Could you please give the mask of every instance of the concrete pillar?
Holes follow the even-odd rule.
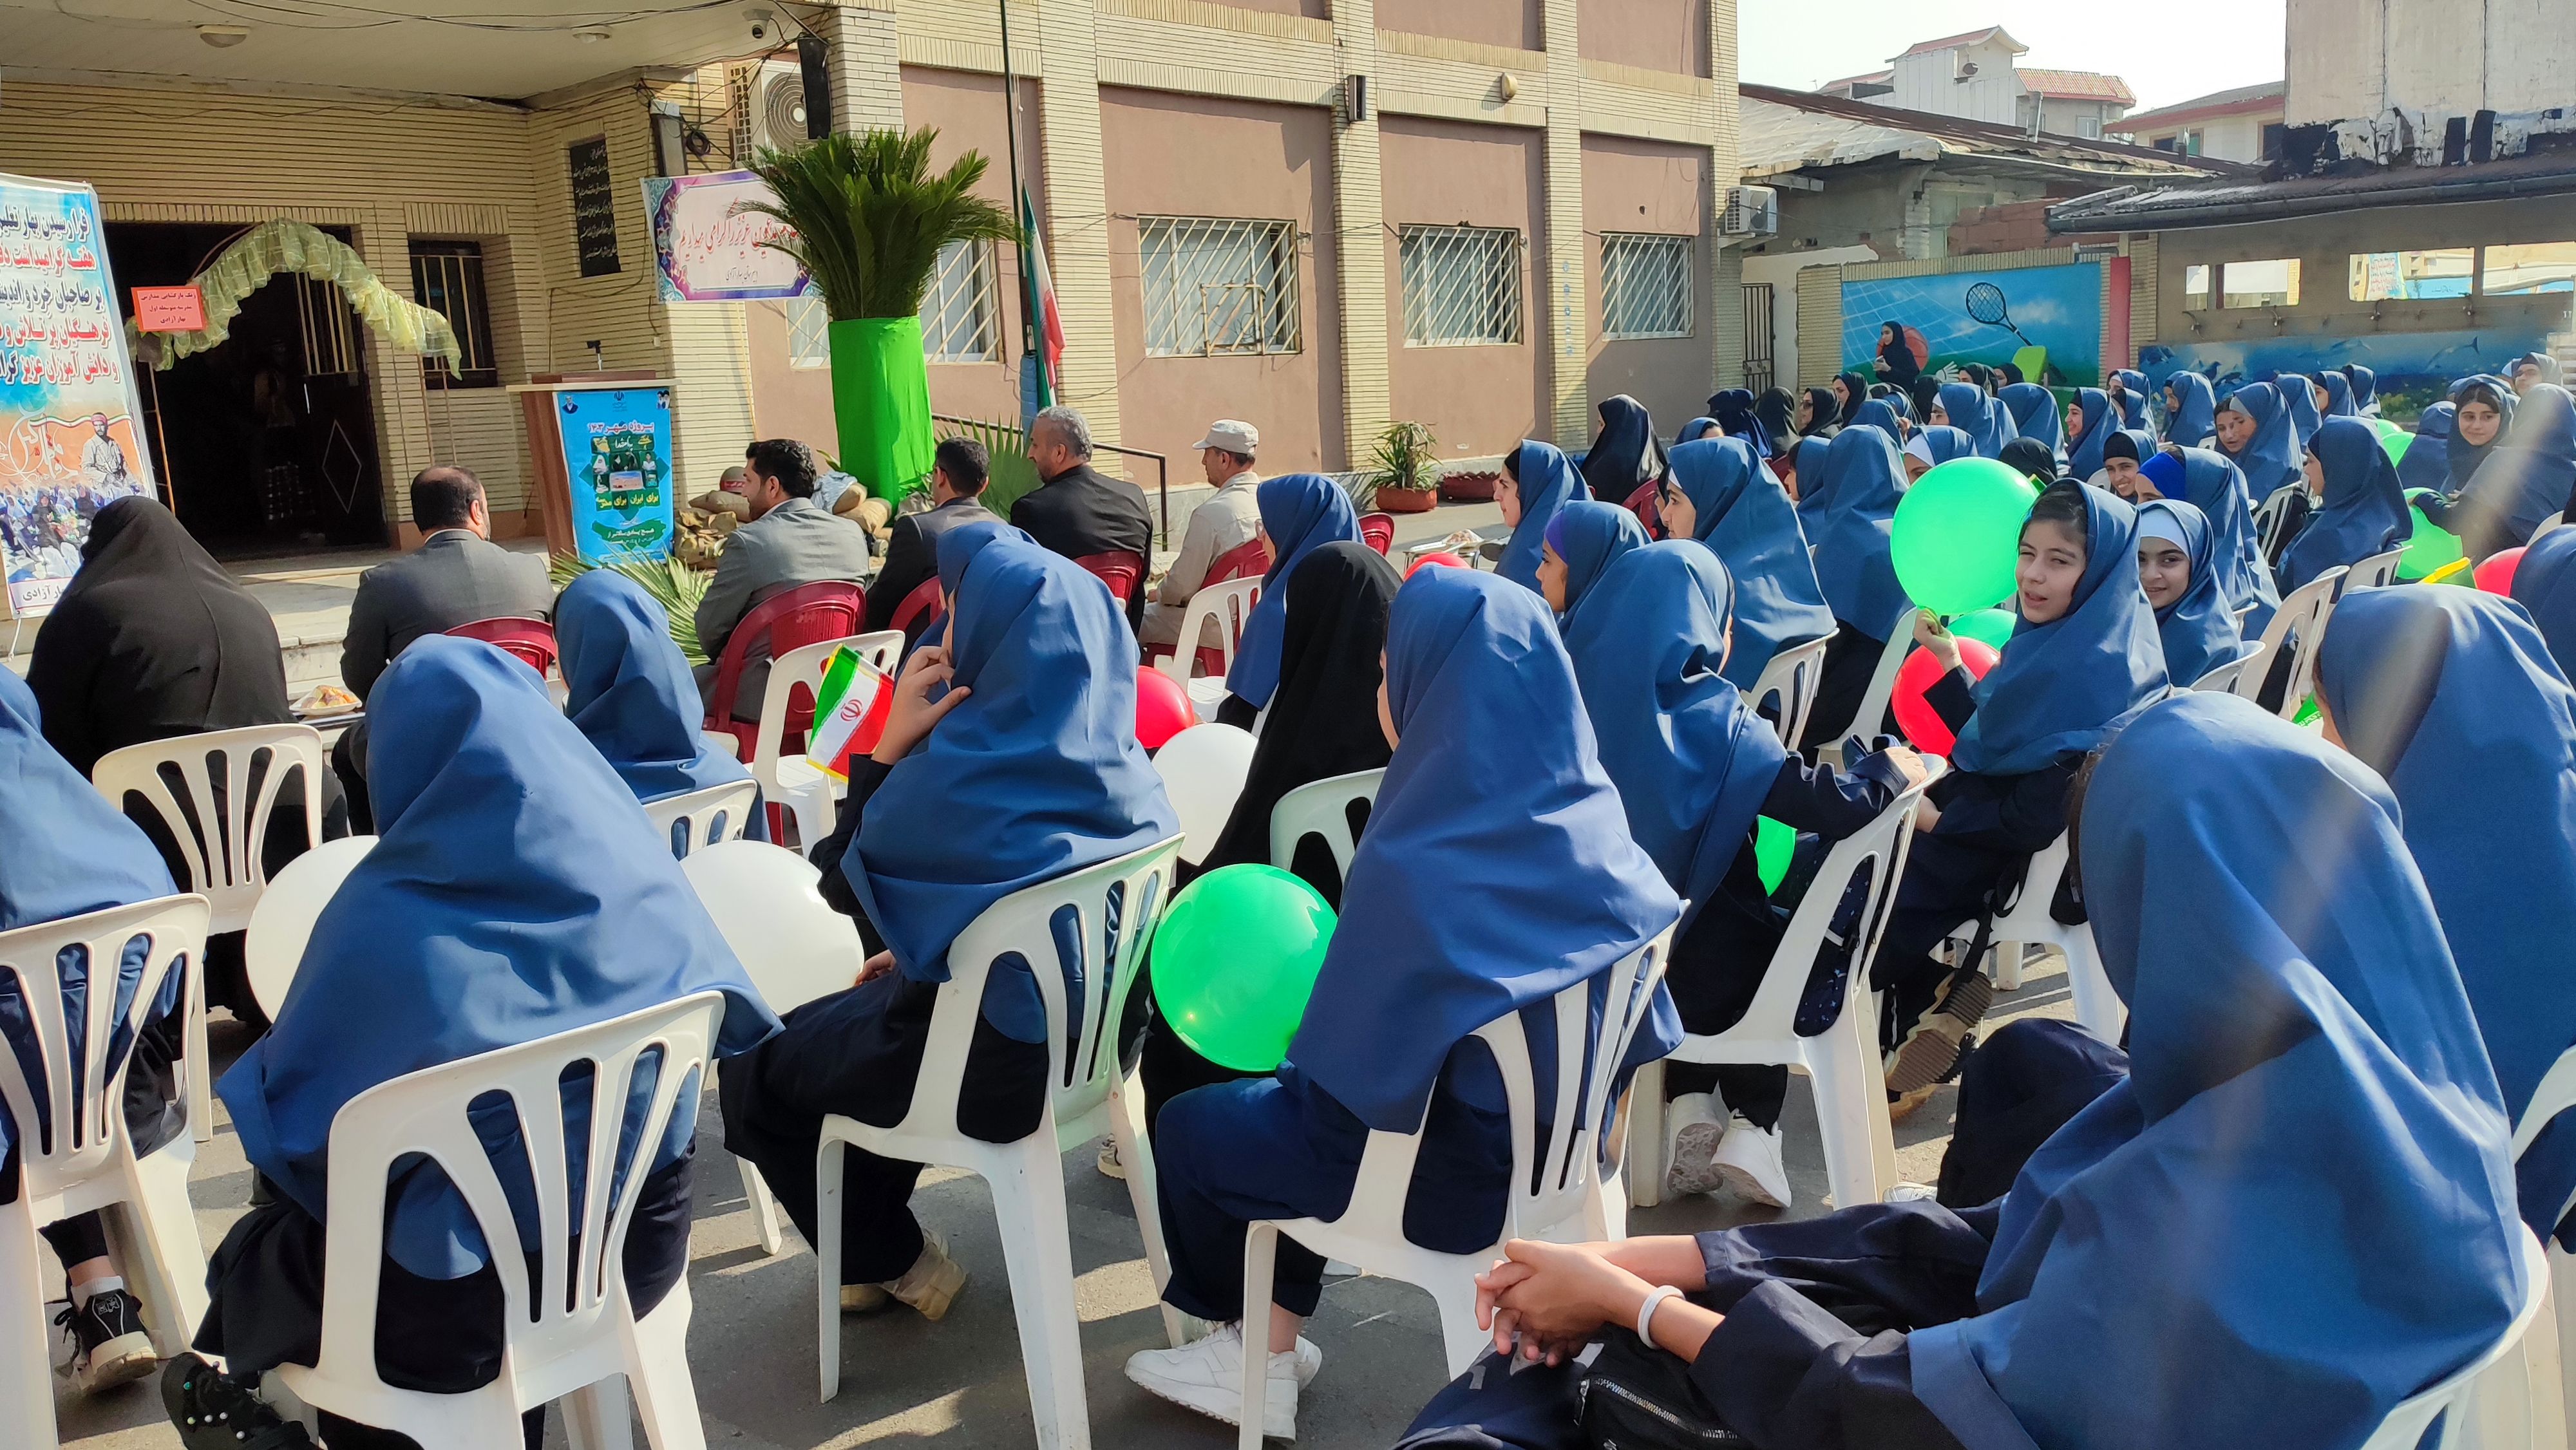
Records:
[[[1729,191],[1740,180],[1737,5],[1714,2],[1708,6],[1710,72],[1712,80],[1708,215],[1709,295],[1706,309],[1712,341],[1711,392],[1743,384],[1743,360],[1747,354],[1742,298],[1742,253],[1738,247],[1720,245],[1718,235]]]
[[[891,0],[846,0],[820,12],[821,23],[815,28],[828,45],[828,66],[832,83],[832,125],[835,133],[904,127],[896,17]]]
[[[1340,308],[1344,428],[1347,468],[1364,468],[1377,436],[1391,420],[1390,351],[1397,343],[1389,326],[1390,298],[1383,220],[1379,121],[1374,103],[1366,119],[1354,119],[1349,112],[1350,87],[1347,80],[1335,106],[1333,142],[1333,216]],[[1377,77],[1373,0],[1339,0],[1332,6],[1335,41],[1344,77],[1367,77],[1374,89]]]
[[[1544,317],[1547,336],[1546,365],[1553,404],[1553,431],[1560,448],[1586,447],[1594,429],[1588,396],[1587,366],[1589,298],[1583,220],[1580,92],[1582,77],[1577,35],[1577,0],[1545,0],[1543,20],[1548,69],[1548,114],[1543,146],[1545,248],[1531,259],[1535,295],[1527,300],[1533,318]]]
[[[1081,410],[1098,442],[1121,442],[1114,312],[1107,239],[1108,228],[1094,7],[1089,0],[1050,0],[1040,12],[1039,28],[1046,72],[1040,88],[1041,149],[1046,201],[1045,232],[1046,253],[1066,340],[1057,400]]]

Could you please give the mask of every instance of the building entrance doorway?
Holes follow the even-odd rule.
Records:
[[[141,429],[176,515],[217,558],[240,559],[333,547],[383,547],[387,538],[372,404],[360,321],[337,286],[300,275],[279,274],[246,298],[223,343],[138,380],[146,415]],[[105,232],[116,279],[125,287],[184,285],[245,228],[197,224],[109,223]],[[322,229],[347,242],[346,228]]]

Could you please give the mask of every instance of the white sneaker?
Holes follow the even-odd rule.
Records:
[[[1938,1190],[1935,1186],[1910,1182],[1899,1182],[1891,1187],[1887,1195],[1886,1202],[1891,1203],[1922,1201],[1937,1201]]]
[[[1666,1196],[1677,1197],[1712,1192],[1721,1182],[1711,1162],[1729,1125],[1710,1092],[1688,1093],[1669,1101],[1665,1108],[1668,1121]]]
[[[1128,1176],[1126,1168],[1121,1159],[1115,1137],[1103,1139],[1095,1162],[1098,1170],[1104,1177],[1124,1182]]]
[[[1141,1351],[1130,1358],[1125,1367],[1128,1378],[1155,1395],[1232,1425],[1242,1423],[1241,1379],[1244,1345],[1239,1324],[1226,1324],[1205,1337],[1180,1348]],[[1320,1350],[1301,1337],[1294,1351],[1268,1354],[1262,1433],[1268,1438],[1294,1440],[1298,1392],[1313,1379],[1321,1364]]]
[[[1785,1209],[1791,1204],[1792,1192],[1782,1159],[1780,1130],[1759,1130],[1741,1116],[1733,1116],[1713,1155],[1711,1170],[1717,1181],[1740,1197],[1757,1205]]]

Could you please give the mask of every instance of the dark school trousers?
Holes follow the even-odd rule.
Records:
[[[1943,1161],[1938,1184],[1939,1202],[1956,1209],[1974,1208],[2001,1199],[2035,1151],[2063,1125],[2128,1075],[2127,1054],[2066,1020],[2027,1018],[2005,1024],[1984,1041],[1963,1067],[1952,1137]]]

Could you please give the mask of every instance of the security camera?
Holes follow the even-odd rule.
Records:
[[[768,41],[776,25],[775,13],[765,9],[754,8],[744,12],[750,23],[750,37],[754,42],[761,43]]]

